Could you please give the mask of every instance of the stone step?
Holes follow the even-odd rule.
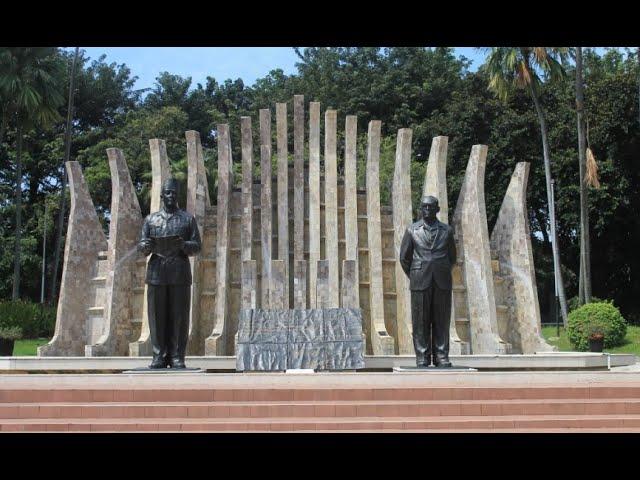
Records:
[[[264,402],[287,401],[375,401],[389,400],[420,401],[445,400],[515,400],[546,399],[640,399],[640,386],[634,385],[545,386],[464,387],[460,386],[433,386],[422,388],[223,388],[216,389],[204,388],[166,388],[102,389],[90,388],[4,389],[0,388],[0,405],[4,403],[41,403],[138,402],[244,402],[259,401]]]
[[[507,416],[524,415],[528,416],[551,415],[621,415],[640,416],[640,399],[573,400],[559,399],[540,400],[424,401],[396,401],[266,402],[203,402],[199,403],[179,402],[152,402],[120,403],[116,402],[27,404],[23,403],[10,403],[0,404],[0,419],[108,418],[202,418],[206,419],[235,418],[270,418],[303,417],[325,418],[336,417],[427,417],[450,416]]]
[[[293,417],[276,419],[272,418],[218,418],[214,419],[192,418],[153,418],[101,419],[93,418],[27,419],[0,419],[0,431],[191,431],[349,431],[414,430],[453,430],[476,429],[483,431],[490,431],[500,429],[545,429],[576,428],[597,430],[601,429],[624,428],[630,431],[640,431],[640,415],[596,415],[584,416],[562,415],[543,415],[535,417],[525,416],[476,416],[398,417],[341,417],[325,418]]]

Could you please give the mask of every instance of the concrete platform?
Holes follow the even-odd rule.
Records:
[[[639,359],[631,354],[611,354],[580,352],[572,352],[552,353],[545,353],[526,355],[478,355],[450,356],[452,363],[479,370],[489,371],[566,370],[606,370],[617,367],[633,367]],[[44,357],[24,356],[22,357],[0,357],[0,372],[85,372],[89,373],[110,372],[119,372],[146,367],[150,362],[150,357]],[[193,356],[185,358],[188,367],[201,369],[212,372],[235,372],[236,361],[235,356]],[[365,370],[384,371],[391,371],[395,368],[415,366],[415,357],[410,355],[399,355],[397,356],[365,356]]]

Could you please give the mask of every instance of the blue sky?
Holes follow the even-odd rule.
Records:
[[[165,71],[185,77],[192,76],[194,86],[199,82],[204,84],[208,75],[220,82],[230,78],[242,78],[246,85],[253,85],[256,79],[266,76],[273,69],[280,68],[288,75],[296,72],[295,64],[298,60],[293,48],[287,47],[87,47],[81,47],[92,60],[105,53],[107,62],[125,63],[131,70],[132,74],[139,77],[136,85],[137,89],[153,87],[156,78],[160,72]],[[473,61],[471,70],[475,71],[482,62],[483,54],[470,47],[456,48],[456,54],[465,56]]]

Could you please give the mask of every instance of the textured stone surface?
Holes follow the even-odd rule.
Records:
[[[84,349],[87,342],[86,322],[90,291],[87,286],[96,274],[95,270],[99,252],[107,250],[107,240],[99,221],[79,163],[73,161],[65,163],[68,175],[71,202],[66,237],[62,278],[58,302],[55,331],[52,340],[46,345],[38,347],[38,356],[84,356]]]
[[[358,292],[359,288],[358,279],[358,273],[357,262],[354,260],[343,260],[342,265],[341,301],[341,308],[359,308],[359,297]]]
[[[320,166],[320,102],[310,102],[309,139],[309,278],[309,304],[310,308],[317,308],[317,263],[320,259]]]
[[[240,371],[251,370],[278,370],[307,368],[321,370],[339,370],[364,368],[364,342],[361,313],[359,309],[350,309],[296,310],[242,310],[240,318],[238,341],[238,351],[236,369]]]
[[[336,142],[337,128],[337,111],[328,109],[325,113],[325,142],[324,159],[325,163],[324,182],[325,226],[325,256],[329,263],[329,308],[339,308],[339,283],[338,226],[337,158],[337,146]]]
[[[294,276],[293,280],[294,304],[294,309],[306,309],[307,287],[306,289],[307,269],[307,262],[303,259],[298,261],[294,261]]]
[[[541,322],[535,275],[535,271],[526,204],[526,194],[530,163],[521,161],[516,166],[503,201],[491,238],[491,249],[497,253],[501,273],[504,279],[503,288],[504,301],[508,309],[507,335],[505,339],[513,346],[513,353],[531,354],[540,351],[551,351],[556,350],[544,340],[541,334]]]
[[[358,223],[357,200],[357,160],[356,156],[357,148],[357,116],[347,116],[345,126],[345,160],[344,173],[345,243],[345,260],[355,261],[355,267],[352,277],[344,274],[344,261],[343,264],[343,283],[347,277],[352,282],[356,289],[351,291],[351,286],[347,286],[348,290],[347,296],[353,295],[353,299],[349,297],[349,301],[354,303],[348,305],[340,304],[344,308],[359,308],[360,304],[359,295],[359,273],[358,264],[359,260],[358,249]],[[344,292],[344,283],[342,291]]]
[[[244,260],[242,263],[242,290],[241,309],[257,309],[257,298],[256,294],[257,284],[257,262],[254,260]]]
[[[449,223],[448,210],[448,197],[446,181],[446,170],[448,143],[448,137],[444,136],[433,137],[429,158],[427,165],[423,187],[423,196],[431,195],[437,197],[439,202],[440,211],[436,216],[440,221],[447,224]],[[450,355],[457,355],[466,354],[470,353],[470,347],[468,343],[461,340],[458,333],[456,325],[456,320],[462,312],[457,312],[455,297],[456,293],[452,292],[453,297],[452,301],[450,331]],[[466,290],[459,292],[458,295],[464,295],[464,300],[466,303]],[[457,286],[455,281],[458,275],[454,275],[454,286]],[[453,269],[459,268],[456,264]]]
[[[288,299],[286,296],[286,273],[285,262],[282,260],[272,260],[270,284],[269,288],[270,294],[269,304],[271,309],[284,310],[288,309]]]
[[[111,148],[107,150],[112,183],[111,215],[107,258],[109,269],[106,281],[104,311],[104,332],[95,345],[86,345],[85,356],[125,356],[128,352],[128,344],[132,341],[131,310],[133,279],[136,267],[135,260],[139,257],[136,248],[142,223],[142,216],[136,194],[123,153],[120,149]]]
[[[411,299],[408,279],[399,261],[400,247],[405,232],[412,222],[411,184],[410,173],[412,129],[399,129],[397,136],[397,141],[393,181],[392,200],[394,227],[394,247],[396,263],[395,271],[396,299],[397,304],[396,311],[398,353],[403,354],[409,354],[414,352],[412,336],[411,309]]]
[[[287,116],[287,112],[286,103],[276,103],[276,110],[277,152],[277,210],[278,214],[277,218],[278,232],[278,259],[284,261],[283,289],[282,308],[289,308],[289,212],[288,175]]]
[[[382,251],[380,205],[379,171],[381,121],[370,121],[368,129],[367,167],[366,177],[367,193],[367,230],[368,236],[370,288],[369,292],[370,304],[370,327],[372,350],[375,355],[392,355],[394,351],[394,340],[387,332],[384,319],[384,297],[382,271]]]
[[[316,295],[316,300],[317,308],[322,309],[330,308],[329,281],[329,260],[319,260],[317,263],[317,272]]]
[[[252,130],[251,117],[243,116],[241,120],[242,163],[242,196],[241,249],[241,260],[246,261],[252,259],[253,219],[253,193],[252,189],[253,183],[253,151]]]
[[[161,206],[161,196],[162,185],[171,175],[169,160],[167,154],[165,141],[160,139],[149,139],[152,174],[152,184],[150,202],[150,212],[156,212],[160,210]],[[142,307],[140,315],[142,319],[141,333],[138,340],[129,344],[129,354],[133,356],[146,356],[151,355],[151,347],[147,301],[147,286],[145,283],[142,288],[144,288],[142,295]],[[148,259],[145,262],[145,270]]]
[[[467,291],[471,339],[471,350],[473,354],[500,353],[509,353],[509,345],[499,337],[495,297],[485,205],[484,186],[484,176],[486,163],[487,147],[483,145],[473,145],[470,157],[456,207],[453,222],[455,233],[458,256],[463,259],[463,271],[464,285]]]
[[[211,207],[203,152],[199,133],[193,130],[185,132],[187,151],[188,168],[187,183],[187,205],[186,210],[195,217],[201,236],[203,232],[206,210]],[[202,250],[196,255],[189,257],[193,279],[191,287],[190,324],[187,351],[191,355],[205,353],[201,347],[202,338],[199,334],[201,324],[200,299],[202,288],[202,282],[200,276],[200,260],[202,256]]]
[[[271,115],[269,109],[260,109],[260,129],[261,155],[260,159],[261,171],[261,246],[262,259],[261,280],[262,293],[261,304],[263,309],[269,308],[269,281],[271,274],[272,246],[272,199],[271,191],[272,187],[271,182]]]
[[[230,236],[229,231],[230,223],[229,206],[232,188],[232,168],[231,147],[228,124],[221,124],[217,126],[218,136],[218,185],[217,218],[216,272],[216,298],[214,316],[214,327],[212,333],[205,341],[205,355],[221,355],[225,353],[224,348],[228,331],[227,319],[228,309],[227,299],[229,291],[229,260]]]
[[[304,184],[304,95],[294,95],[293,105],[294,103],[294,203],[293,207],[294,215],[294,263],[305,259],[304,254],[304,229],[305,207]],[[306,308],[306,289],[304,295],[305,306],[301,308]]]

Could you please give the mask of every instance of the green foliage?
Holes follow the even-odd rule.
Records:
[[[22,338],[23,333],[21,328],[16,326],[10,327],[0,327],[0,339],[9,340],[17,340]]]
[[[31,302],[19,300],[14,302],[0,302],[0,328],[20,328],[25,338],[52,337],[55,328],[56,314],[56,309]]]
[[[590,303],[582,306],[571,312],[568,317],[568,324],[567,331],[569,340],[576,350],[585,351],[589,348],[589,339],[590,335],[598,332],[604,333],[604,347],[612,347],[621,345],[626,334],[627,330],[627,325],[625,320],[616,307],[610,302],[603,302],[599,303]]]
[[[575,310],[581,306],[579,303],[579,296],[575,296],[568,300],[568,307],[569,311],[571,311]],[[596,297],[591,296],[591,302],[589,303],[601,303],[605,301],[601,299]]]

